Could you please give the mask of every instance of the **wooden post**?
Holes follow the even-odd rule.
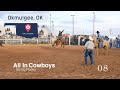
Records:
[[[78,45],[80,45],[80,36],[78,36]]]
[[[37,39],[37,45],[38,43],[38,37]]]
[[[70,46],[71,39],[69,35],[69,44]]]
[[[21,38],[21,45],[22,43],[22,36]]]

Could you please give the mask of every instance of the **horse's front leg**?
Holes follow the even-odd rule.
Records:
[[[57,41],[53,41],[55,42],[51,45],[54,46],[52,47],[57,46]]]
[[[53,48],[55,43],[55,41],[52,45]]]
[[[108,55],[108,49],[105,50],[105,55]]]
[[[52,47],[54,47],[54,44],[52,44]]]
[[[58,46],[58,42],[56,42],[56,48]]]
[[[59,42],[61,46],[62,48],[62,42]]]
[[[63,47],[64,49],[65,43],[63,42],[61,42],[61,47]]]
[[[65,43],[63,46],[64,49],[65,45]]]
[[[98,48],[96,48],[96,53],[98,57],[98,52],[99,52]]]

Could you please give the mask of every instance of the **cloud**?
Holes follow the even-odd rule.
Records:
[[[73,21],[60,21],[59,23],[68,25],[66,24],[70,25],[73,25]],[[74,21],[74,25],[75,24],[81,23],[78,21]]]
[[[95,23],[103,23],[104,21],[99,19],[95,19]],[[88,22],[93,22],[93,20],[91,19],[89,19]]]

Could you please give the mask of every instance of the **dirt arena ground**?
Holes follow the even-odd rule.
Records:
[[[94,56],[95,65],[84,65],[84,58],[83,47],[79,46],[65,46],[65,48],[64,49],[59,47],[55,48],[51,47],[51,45],[4,45],[4,47],[0,47],[0,79],[120,79],[120,49],[115,48],[109,49],[109,55],[104,56],[100,50],[99,56]],[[25,70],[27,71],[20,69],[18,70],[15,68],[12,67],[15,65],[15,62],[18,66],[18,63],[21,64],[21,68],[23,63],[29,65],[29,63],[35,64],[42,64],[40,63],[47,64],[54,64],[55,66],[50,68],[44,67],[33,67],[33,69],[31,68]],[[88,57],[88,62],[90,62],[89,58]]]

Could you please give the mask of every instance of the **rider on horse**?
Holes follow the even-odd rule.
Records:
[[[101,36],[99,31],[95,32],[97,33],[97,40],[100,41]]]
[[[64,30],[63,31],[59,31],[58,38],[60,41],[62,38],[62,34]]]
[[[61,45],[62,48],[62,45],[64,49],[65,42],[62,38],[62,34],[64,30],[63,31],[59,31],[59,33],[57,37],[57,41],[56,39],[52,45],[53,47],[56,43],[56,46]]]
[[[98,46],[100,48],[102,48],[102,43],[101,36],[99,31],[96,32],[97,34]]]

